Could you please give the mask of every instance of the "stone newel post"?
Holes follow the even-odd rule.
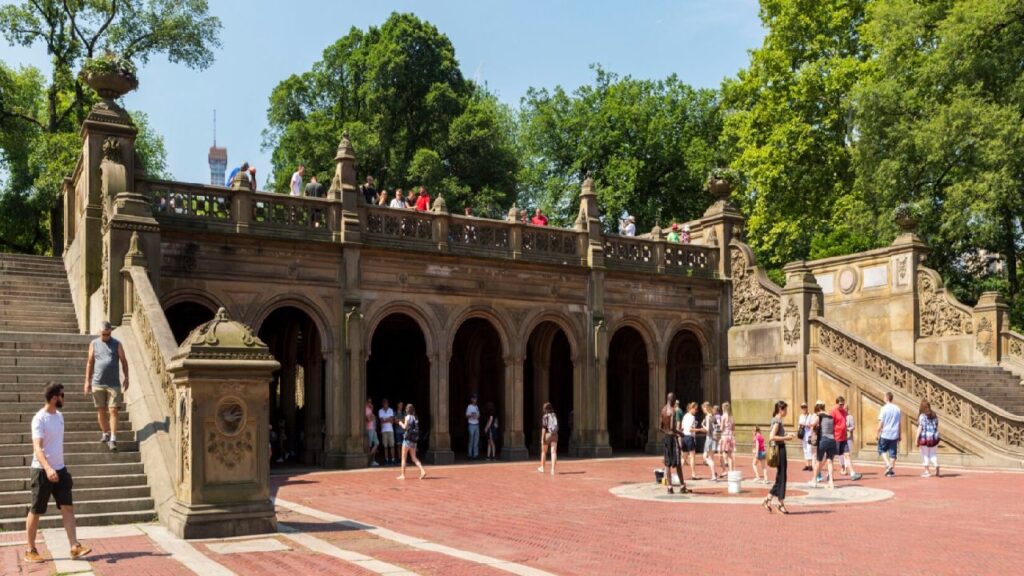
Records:
[[[213,319],[197,328],[190,334],[170,363],[175,393],[174,416],[174,434],[178,456],[176,479],[176,501],[164,523],[178,536],[185,538],[227,537],[276,531],[276,517],[269,493],[269,462],[268,401],[270,374],[281,367],[248,326],[229,319],[222,307]]]
[[[975,361],[981,363],[989,365],[998,365],[1002,358],[1003,352],[1000,348],[1000,334],[1009,327],[1004,326],[1005,318],[1009,311],[1009,307],[1000,293],[992,291],[983,292],[974,310],[975,356]]]

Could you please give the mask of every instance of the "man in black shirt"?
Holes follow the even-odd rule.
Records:
[[[310,182],[306,186],[304,192],[306,197],[313,197],[320,198],[324,197],[324,186],[318,182],[316,176],[314,175],[310,177]]]
[[[364,198],[367,204],[376,205],[378,201],[377,192],[374,185],[374,180],[373,176],[367,176],[365,184],[361,187]]]

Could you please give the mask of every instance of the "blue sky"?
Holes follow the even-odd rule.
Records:
[[[275,85],[288,76],[308,70],[328,45],[347,33],[352,26],[363,28],[381,24],[392,11],[411,12],[430,22],[451,39],[464,74],[487,84],[503,101],[516,106],[529,88],[563,86],[569,90],[594,79],[589,66],[597,62],[610,71],[639,78],[662,78],[674,73],[691,85],[712,88],[747,64],[747,51],[760,45],[764,34],[758,18],[757,0],[635,0],[631,2],[603,0],[527,0],[509,1],[469,0],[399,1],[331,1],[211,0],[211,12],[222,19],[221,45],[213,67],[197,72],[157,57],[140,69],[140,90],[125,97],[126,108],[146,111],[155,130],[165,137],[170,171],[178,181],[208,182],[207,151],[212,142],[212,112],[217,109],[217,144],[227,147],[232,167],[247,159],[259,169],[261,184],[269,172],[270,151],[260,150],[269,94]],[[48,69],[45,49],[40,45],[27,49],[0,44],[0,57],[10,65],[29,64]]]

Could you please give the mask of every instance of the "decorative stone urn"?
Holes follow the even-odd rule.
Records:
[[[712,176],[708,181],[708,188],[710,193],[720,201],[725,202],[729,201],[733,187],[731,183],[724,179]]]
[[[227,537],[276,531],[276,518],[269,492],[269,380],[280,365],[248,326],[230,319],[222,307],[213,319],[192,331],[171,361],[170,366],[175,392],[173,434],[176,446],[176,501],[164,522],[177,536],[185,538]]]
[[[122,74],[111,72],[107,72],[83,71],[80,76],[81,80],[87,84],[101,96],[105,99],[112,100],[120,97],[138,88],[138,79],[133,75]]]

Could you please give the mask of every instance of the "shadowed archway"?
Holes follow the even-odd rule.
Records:
[[[427,354],[425,337],[418,323],[410,315],[395,312],[385,317],[375,328],[371,340],[370,355],[366,367],[367,396],[373,399],[375,410],[379,411],[385,397],[398,418],[398,402],[415,404],[419,421],[420,437],[417,448],[421,455],[429,448],[429,431],[431,426],[430,401],[430,364]]]
[[[699,404],[706,399],[703,377],[703,353],[700,340],[695,333],[686,329],[677,332],[673,338],[668,349],[666,379],[666,392],[673,392],[683,405],[693,401]]]
[[[203,303],[187,300],[170,305],[164,312],[177,344],[181,344],[191,331],[200,325],[213,319],[216,312]]]
[[[524,435],[526,446],[532,456],[539,454],[540,430],[543,404],[548,401],[553,405],[559,424],[559,453],[568,453],[572,427],[572,414],[574,410],[574,371],[571,346],[567,336],[562,328],[554,322],[547,321],[538,325],[530,334],[524,366],[524,385],[523,389]]]
[[[479,454],[486,455],[486,441],[483,428],[486,424],[486,416],[489,406],[493,406],[494,413],[502,416],[506,414],[504,396],[505,365],[503,357],[501,337],[492,323],[485,318],[470,318],[462,323],[455,335],[449,367],[449,419],[452,450],[459,456],[465,456],[468,450],[469,436],[466,415],[466,410],[472,394],[477,393],[481,413]],[[502,438],[500,433],[497,440],[497,454],[501,453]],[[506,427],[507,422],[499,422],[502,427]]]
[[[643,450],[647,441],[647,431],[650,427],[649,416],[649,377],[648,352],[643,336],[633,327],[625,326],[617,330],[610,341],[607,368],[607,416],[609,443],[614,451],[634,450]]]

